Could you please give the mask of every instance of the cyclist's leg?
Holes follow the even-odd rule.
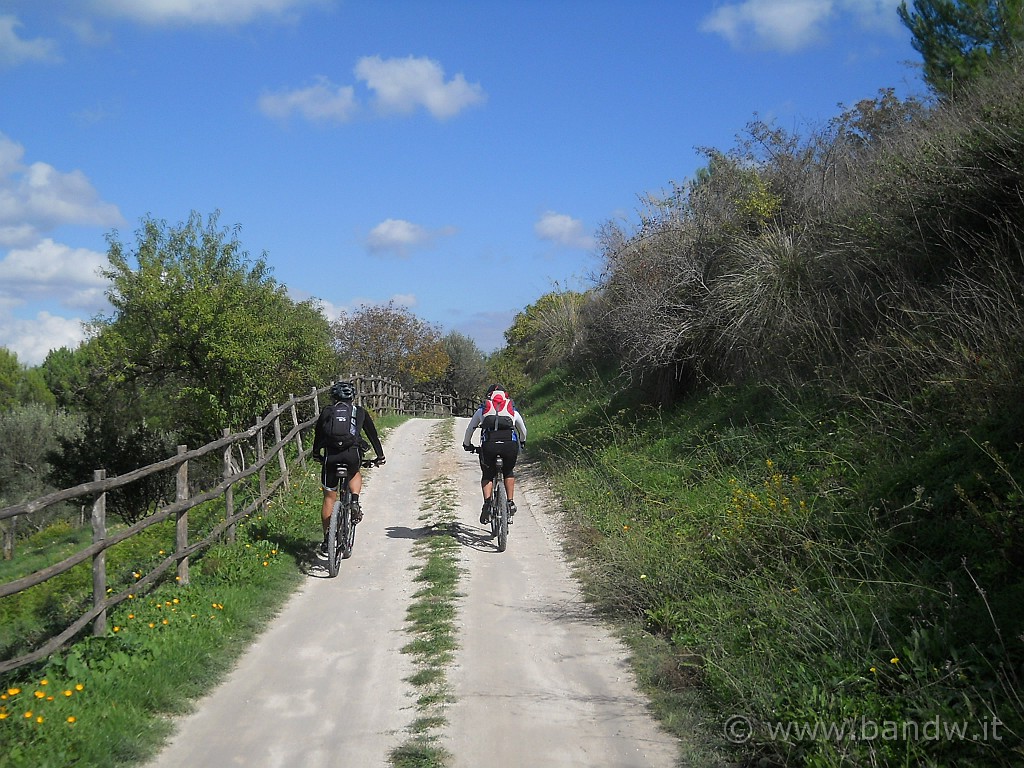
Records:
[[[497,452],[493,444],[485,443],[481,447],[479,453],[479,462],[481,470],[481,486],[484,500],[490,499],[493,488],[493,483],[497,472],[496,461]]]
[[[519,447],[518,443],[513,442],[506,444],[503,452],[504,480],[504,485],[509,508],[510,515],[514,515],[516,511],[516,506],[514,501],[515,485],[515,476],[514,472],[519,452]]]
[[[480,520],[481,524],[486,524],[490,518],[490,505],[494,482],[497,471],[495,458],[496,454],[495,446],[486,442],[481,445],[479,453],[479,462],[481,470],[481,486],[483,498]]]
[[[362,487],[362,477],[360,471],[361,454],[357,446],[353,446],[345,451],[342,459],[348,470],[348,487],[352,495],[352,504],[351,508],[352,522],[357,523],[362,520],[362,511],[359,497]]]
[[[321,474],[321,485],[324,497],[322,507],[322,525],[325,538],[334,504],[337,499],[336,489],[338,481],[336,469],[338,457],[327,455],[323,464]]]

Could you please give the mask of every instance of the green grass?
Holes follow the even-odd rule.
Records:
[[[415,557],[421,562],[413,581],[420,585],[406,614],[407,632],[414,637],[402,648],[402,652],[412,655],[418,668],[407,680],[417,688],[417,718],[408,729],[410,737],[390,753],[390,762],[396,768],[442,768],[450,764],[451,754],[437,743],[437,732],[446,725],[445,707],[454,700],[444,669],[453,659],[458,646],[455,621],[457,613],[456,601],[460,596],[457,590],[461,572],[458,562],[458,542],[447,533],[456,522],[457,492],[451,477],[442,476],[423,484],[420,520],[429,525],[430,534],[416,541]],[[430,442],[440,450],[451,450],[453,445],[451,420],[444,420],[433,429]]]
[[[732,714],[756,723],[751,739],[731,750],[735,760],[762,759],[769,765],[1015,765],[1021,760],[1024,618],[1021,571],[1013,569],[1022,499],[1012,477],[1021,477],[1021,431],[978,424],[974,434],[885,434],[866,428],[855,411],[810,392],[786,395],[759,387],[729,388],[664,409],[646,407],[626,392],[609,399],[614,383],[561,380],[553,374],[521,400],[529,421],[531,453],[540,454],[574,524],[570,548],[590,600],[625,627],[638,671],[667,727],[692,739],[694,705],[712,709],[706,736],[728,748],[722,728]],[[776,723],[923,722],[967,723],[979,739],[785,739],[769,729]],[[1002,741],[984,737],[985,727],[996,719],[1003,724]]]

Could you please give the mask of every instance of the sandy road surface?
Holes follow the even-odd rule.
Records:
[[[436,420],[411,420],[392,432],[385,445],[388,464],[372,471],[363,491],[366,519],[359,526],[355,552],[333,580],[318,566],[226,679],[178,723],[174,737],[148,768],[255,766],[317,768],[322,766],[387,767],[390,751],[409,739],[406,729],[416,717],[415,692],[405,679],[414,671],[412,659],[399,651],[410,639],[405,630],[405,613],[412,600],[413,545],[423,526],[418,493],[422,482],[444,473],[455,480],[461,501],[458,532],[464,571],[459,587],[459,650],[447,676],[456,700],[448,709],[441,744],[453,757],[453,766],[499,768],[527,766],[671,767],[677,763],[676,740],[657,729],[631,679],[622,646],[588,615],[560,554],[543,489],[527,470],[520,474],[516,497],[519,509],[506,552],[498,554],[477,521],[480,505],[477,458],[459,448],[467,419],[456,419],[454,447],[441,453],[428,452]]]

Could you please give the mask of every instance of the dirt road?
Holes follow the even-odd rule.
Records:
[[[450,753],[455,767],[570,766],[629,768],[675,766],[679,755],[676,740],[657,729],[635,688],[621,644],[588,615],[553,535],[554,519],[539,479],[527,470],[519,473],[516,497],[519,509],[505,553],[497,553],[478,521],[480,501],[478,459],[460,448],[467,419],[455,419],[453,445],[440,452],[431,449],[436,421],[416,419],[391,432],[385,445],[388,464],[372,471],[363,490],[365,519],[359,526],[355,552],[333,580],[318,566],[225,681],[178,723],[174,738],[148,768],[255,766],[261,768],[388,767],[390,751],[409,739],[408,727],[416,717],[416,693],[407,679],[414,671],[412,658],[399,650],[409,642],[405,613],[413,598],[414,542],[424,534],[420,499],[423,482],[444,475],[452,478],[459,500],[460,563],[464,570],[458,589],[458,652],[446,675],[455,701],[447,707],[439,744]]]

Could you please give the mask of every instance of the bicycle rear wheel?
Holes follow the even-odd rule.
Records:
[[[333,506],[328,528],[327,547],[327,556],[328,572],[331,577],[336,577],[340,567],[340,562],[342,558],[340,534],[341,530],[344,504],[340,501],[336,501]]]
[[[497,539],[497,552],[504,552],[507,546],[508,528],[508,507],[503,477],[500,473],[496,478],[492,498],[493,504],[491,517],[492,533]]]
[[[351,557],[354,545],[356,525],[352,522],[351,511],[351,495],[346,492],[346,501],[341,521],[341,538],[340,547],[342,560]]]

